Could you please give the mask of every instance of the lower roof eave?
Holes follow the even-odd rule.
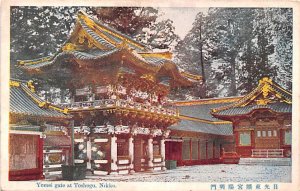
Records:
[[[171,130],[170,137],[172,136],[172,132],[181,131],[179,132],[194,133],[208,136],[221,136],[230,137],[234,135],[232,134],[218,134],[208,133],[193,131],[180,130],[176,129],[170,129],[169,127],[170,132]]]
[[[249,117],[255,112],[259,110],[265,110],[265,111],[267,110],[273,113],[280,114],[280,115],[284,115],[291,114],[290,112],[278,112],[268,108],[257,108],[259,109],[254,109],[249,112],[244,114],[228,115],[224,115],[212,112],[211,113],[213,116],[219,119],[225,120],[228,121],[233,121],[235,117],[236,118],[242,118]]]
[[[39,119],[43,121],[50,121],[54,122],[61,121],[65,121],[65,122],[70,120],[74,117],[70,116],[64,116],[66,117],[60,116],[51,116],[35,115],[30,115],[22,113],[20,113],[10,112],[9,114],[14,116],[15,117],[25,119],[27,118],[32,119]]]

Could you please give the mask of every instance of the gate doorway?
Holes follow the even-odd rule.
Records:
[[[142,168],[142,162],[141,164],[142,154],[142,142],[141,138],[135,138],[134,143],[134,168],[135,172],[140,172]]]

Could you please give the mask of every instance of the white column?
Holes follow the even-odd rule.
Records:
[[[117,171],[117,145],[116,140],[117,142],[117,138],[114,134],[111,138],[111,171],[113,171],[109,174],[113,175],[111,174],[118,174]]]
[[[149,169],[147,170],[152,171],[153,169],[153,139],[151,136],[148,140],[148,158],[149,156],[148,167]]]
[[[166,170],[165,163],[165,139],[163,136],[160,142],[160,148],[162,159],[162,167],[163,165],[162,170]]]
[[[129,138],[129,155],[131,163],[130,164],[130,173],[133,173],[134,171],[133,160],[134,162],[134,147],[133,140],[134,140],[132,136]]]
[[[87,156],[88,160],[87,165],[87,169],[91,169],[91,155],[92,157],[91,150],[91,144],[90,137],[87,142],[87,146],[86,151],[87,149]]]

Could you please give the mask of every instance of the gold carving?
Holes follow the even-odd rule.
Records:
[[[266,105],[271,101],[268,99],[258,99],[260,100],[256,100],[257,105]]]
[[[155,82],[155,77],[151,74],[145,74],[140,77],[143,78],[149,80],[153,82]]]
[[[47,102],[40,102],[39,105],[39,107],[44,108],[48,107],[47,106]]]
[[[54,163],[60,163],[61,161],[61,155],[59,154],[50,154],[48,155],[49,159],[48,157],[49,162]]]
[[[82,28],[78,33],[78,42],[79,44],[83,44],[85,40],[86,36]]]
[[[34,81],[30,80],[27,82],[27,86],[31,91],[32,92],[34,93],[35,92],[35,88],[33,84],[33,82]]]
[[[270,91],[270,89],[269,84],[265,84],[262,88],[262,90],[261,90],[263,94],[263,96],[265,99],[268,95]]]
[[[77,46],[75,44],[69,43],[67,43],[61,48],[65,51],[72,51],[77,49]]]

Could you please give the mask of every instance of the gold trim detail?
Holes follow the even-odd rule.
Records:
[[[151,74],[145,74],[143,75],[139,78],[143,78],[153,82],[155,82],[155,76],[154,76]]]
[[[192,74],[184,71],[185,72],[180,72],[181,75],[191,79],[198,80],[198,81],[203,79],[203,77],[199,75]]]
[[[20,87],[20,82],[10,80],[9,83],[10,86],[15,87]]]
[[[232,124],[232,122],[228,121],[213,121],[197,118],[192,117],[181,115],[179,115],[179,118],[182,119],[195,121],[211,124]]]
[[[41,63],[47,61],[49,61],[53,58],[50,56],[46,57],[44,57],[39,59],[33,60],[19,60],[18,59],[17,64],[22,66],[27,65],[32,65]]]
[[[73,51],[77,49],[77,46],[74,44],[70,43],[66,43],[62,48],[63,51]]]
[[[104,49],[108,49],[107,47],[103,45],[96,41],[93,37],[88,34],[88,32],[84,31],[86,30],[81,27],[81,29],[79,33],[83,33],[79,35],[81,35],[81,39],[83,35],[87,40],[88,42],[88,48],[93,48],[91,47],[95,46],[100,49],[102,50]],[[83,39],[79,40],[82,41],[82,40]]]
[[[211,104],[226,103],[230,103],[235,102],[241,99],[242,98],[240,95],[239,97],[235,97],[221,98],[204,99],[189,101],[184,101],[174,102],[173,104],[176,106],[183,106],[198,105]]]
[[[60,131],[47,131],[43,133],[46,135],[51,135],[64,136],[65,135],[64,132]]]
[[[155,53],[149,52],[150,53],[146,52],[141,52],[143,53],[137,53],[140,55],[144,57],[154,57],[159,58],[172,59],[172,55],[173,56],[171,52],[159,52]]]

